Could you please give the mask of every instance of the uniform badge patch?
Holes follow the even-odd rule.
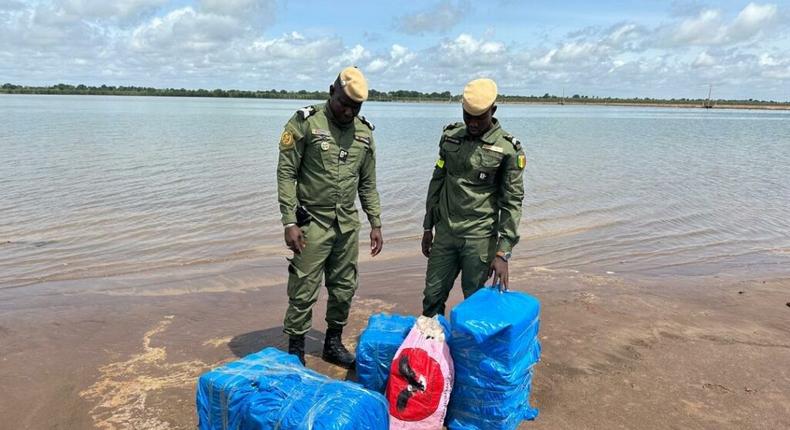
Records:
[[[285,148],[285,147],[289,147],[293,145],[293,136],[291,132],[287,130],[285,130],[282,134],[280,140],[280,145]]]
[[[339,161],[345,163],[347,159],[348,153],[346,150],[342,150],[342,148],[339,154]]]
[[[518,165],[519,168],[523,170],[526,165],[526,158],[524,154],[519,154],[518,157],[517,161]]]
[[[329,142],[325,141],[321,142],[321,148],[323,151],[327,151],[329,148]]]

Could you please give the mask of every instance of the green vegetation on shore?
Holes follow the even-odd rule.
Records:
[[[137,96],[202,97],[285,99],[300,99],[321,100],[328,97],[328,93],[324,91],[255,90],[193,89],[159,88],[128,86],[95,86],[60,84],[47,87],[24,86],[7,83],[0,87],[0,94],[100,95]],[[701,107],[709,101],[703,99],[688,99],[622,98],[589,96],[576,94],[569,97],[561,97],[547,93],[541,96],[499,95],[500,102],[524,103],[569,104],[606,104],[688,106]],[[460,101],[460,95],[453,95],[449,91],[425,93],[417,91],[401,90],[383,92],[371,89],[369,95],[370,101],[427,102],[431,101],[442,102]],[[715,107],[737,106],[741,107],[790,108],[790,103],[749,99],[747,100],[714,100],[710,102]]]

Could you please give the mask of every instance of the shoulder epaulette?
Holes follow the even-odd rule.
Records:
[[[300,114],[302,120],[305,120],[316,113],[317,111],[315,107],[313,106],[307,106],[296,111]]]
[[[456,128],[461,124],[456,122],[457,123],[452,123],[445,126],[443,130],[444,131],[448,131]]]
[[[372,131],[375,129],[375,126],[370,122],[363,116],[358,116],[359,120],[364,124]]]
[[[504,135],[503,137],[511,143],[516,151],[518,151],[522,149],[521,143],[518,139],[513,136],[508,134],[509,135]]]

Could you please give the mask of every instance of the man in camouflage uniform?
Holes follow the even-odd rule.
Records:
[[[323,352],[324,360],[348,368],[354,365],[354,356],[342,345],[341,336],[348,317],[350,305],[358,284],[358,234],[360,227],[355,201],[358,195],[371,227],[371,256],[377,256],[383,247],[380,201],[376,186],[375,163],[375,147],[372,135],[373,125],[357,115],[368,94],[368,87],[364,77],[358,69],[350,67],[343,70],[329,89],[330,97],[328,102],[299,109],[286,124],[279,143],[280,154],[277,171],[278,195],[286,245],[295,253],[290,265],[287,290],[289,302],[284,321],[284,331],[289,337],[289,353],[296,355],[304,363],[305,334],[311,327],[313,306],[317,300],[321,279],[325,277],[328,299],[326,318],[327,329]]]
[[[466,85],[463,96],[463,123],[451,124],[445,127],[439,143],[439,156],[429,186],[423,227],[422,252],[428,259],[422,314],[429,316],[444,314],[446,300],[457,276],[461,273],[464,298],[468,297],[481,288],[491,275],[502,290],[508,288],[508,263],[512,249],[519,240],[518,227],[521,217],[524,192],[523,175],[526,159],[520,142],[501,127],[499,121],[493,117],[497,108],[495,103],[497,92],[496,84],[491,79],[476,79]]]

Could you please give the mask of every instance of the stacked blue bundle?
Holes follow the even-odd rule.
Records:
[[[383,393],[385,389],[390,370],[390,366],[395,354],[415,323],[416,318],[411,316],[390,315],[383,313],[371,315],[365,329],[360,336],[356,351],[356,368],[357,378],[360,384],[368,389]]]
[[[359,337],[359,342],[357,346],[357,379],[362,386],[368,389],[382,393],[387,386],[387,378],[390,373],[390,365],[395,354],[413,326],[417,318],[409,316],[382,314],[374,314],[368,320],[368,325]]]
[[[513,430],[525,419],[535,419],[538,410],[529,406],[533,366],[540,358],[540,346],[538,338],[540,302],[527,294],[512,291],[503,293],[491,288],[483,288],[452,310],[451,318],[453,331],[450,346],[455,366],[455,383],[448,412],[448,427],[452,430]]]
[[[251,354],[237,361],[227,364],[201,375],[198,382],[196,398],[200,430],[236,430],[241,428],[241,417],[250,395],[258,390],[257,378],[269,371],[274,364],[281,366],[302,366],[295,356],[285,354],[273,348],[267,348],[257,353]]]
[[[368,325],[360,336],[356,351],[356,367],[357,379],[360,384],[368,389],[383,393],[385,389],[390,370],[391,363],[398,349],[416,322],[416,318],[412,316],[391,315],[385,313],[373,314],[369,319]],[[451,333],[450,324],[443,316],[439,315],[438,319],[444,330],[446,339],[449,340]]]
[[[301,367],[299,373],[289,369],[268,372],[259,379],[260,390],[250,396],[249,405],[242,421],[242,429],[249,430],[378,430],[387,429],[389,421],[388,405],[383,395],[365,389],[357,384],[351,382],[334,380],[308,369]]]
[[[386,429],[388,425],[388,405],[383,396],[366,390],[354,383],[333,380],[302,366],[295,357],[274,348],[267,348],[259,352],[201,375],[198,385],[197,399],[200,430],[268,430],[272,429],[289,430],[343,430],[358,429],[369,430]]]

